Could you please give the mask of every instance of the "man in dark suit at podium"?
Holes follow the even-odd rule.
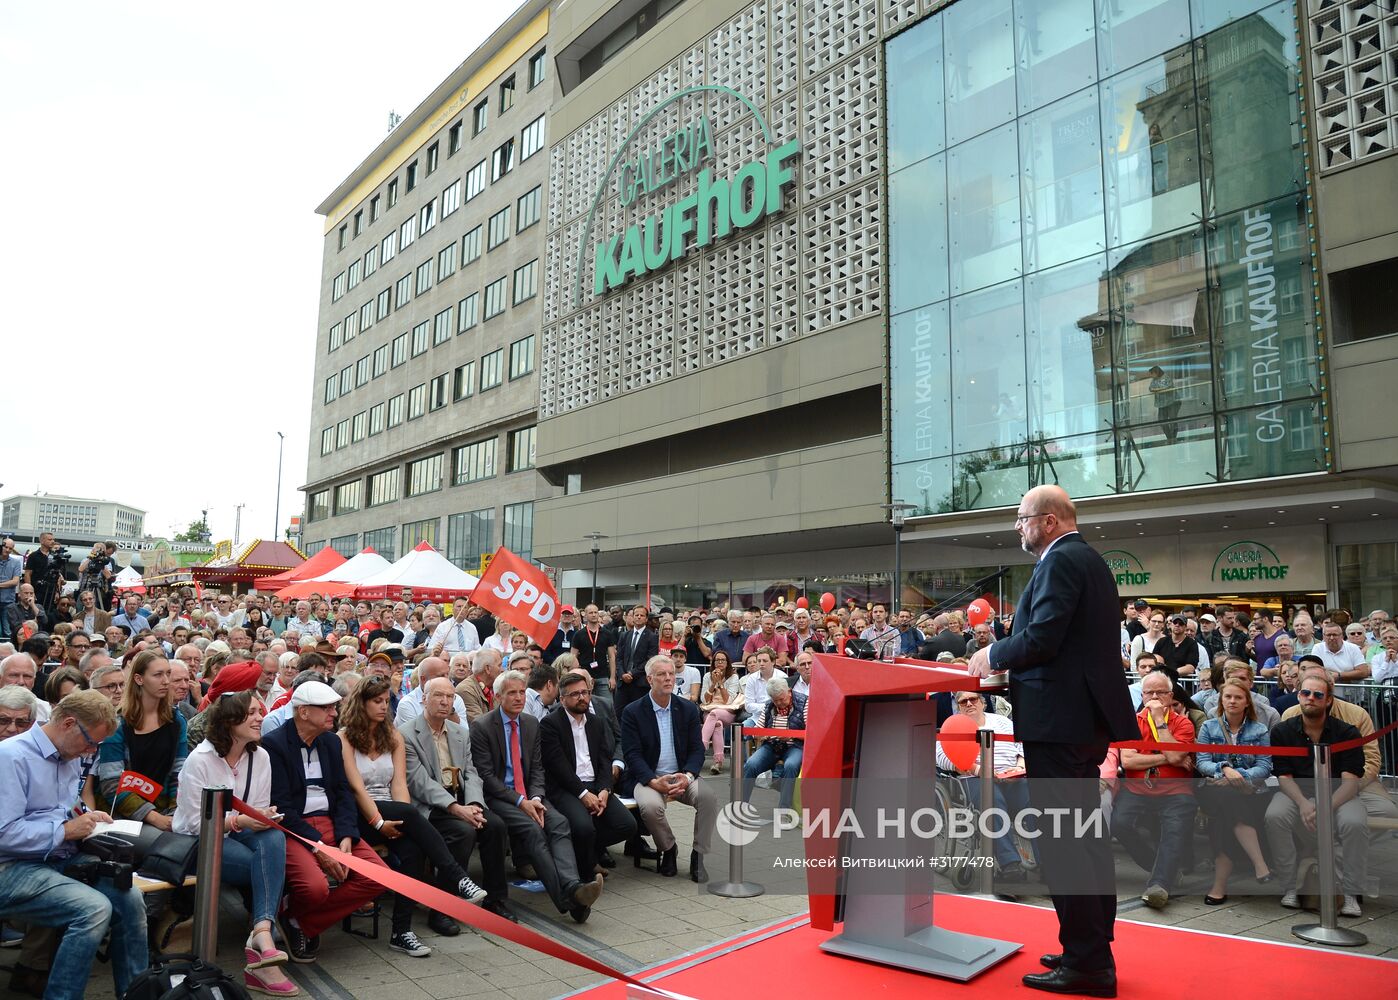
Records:
[[[1039,845],[1041,862],[1060,923],[1061,953],[1041,957],[1049,972],[1024,976],[1025,986],[1051,992],[1115,997],[1116,973],[1111,948],[1115,915],[1115,880],[1110,841],[1103,836],[1073,836],[1077,817],[1085,817],[1100,806],[1097,776],[1110,741],[1140,738],[1120,666],[1119,601],[1114,578],[1104,560],[1077,532],[1075,506],[1062,488],[1047,484],[1030,490],[1020,503],[1015,522],[1024,549],[1039,559],[1018,604],[1011,635],[975,652],[967,669],[976,677],[1008,669],[1016,735],[1023,742],[1032,803],[1040,809],[1067,808],[1061,836],[1052,836],[1052,823]]]

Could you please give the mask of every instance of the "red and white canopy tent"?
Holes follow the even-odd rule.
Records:
[[[320,576],[327,573],[346,562],[345,557],[327,545],[297,567],[275,575],[257,579],[254,584],[259,591],[274,592],[295,582]]]
[[[388,568],[391,564],[369,546],[348,560],[344,560],[329,571],[307,579],[300,579],[277,591],[275,595],[283,600],[295,600],[307,598],[314,594],[325,596],[344,596],[352,594],[358,581],[378,573]]]
[[[438,601],[448,601],[463,597],[469,597],[479,582],[479,578],[458,568],[425,541],[381,572],[360,581],[353,591],[356,598],[379,599],[399,596],[403,588],[411,588],[414,598]]]
[[[128,566],[124,568],[114,577],[113,584],[117,591],[126,592],[145,593],[146,589],[142,575],[132,567]]]

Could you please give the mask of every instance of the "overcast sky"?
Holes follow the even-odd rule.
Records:
[[[8,151],[0,160],[6,235],[0,244],[5,293],[6,429],[0,449],[0,496],[38,491],[119,501],[146,510],[146,533],[169,537],[207,508],[214,538],[232,538],[236,505],[243,502],[241,541],[273,535],[279,429],[286,434],[281,500],[282,523],[301,510],[306,469],[323,221],[313,210],[386,134],[390,109],[405,116],[518,6],[517,0],[422,1],[405,8],[359,0],[228,5],[80,0],[75,2],[5,4],[0,19],[0,122]]]

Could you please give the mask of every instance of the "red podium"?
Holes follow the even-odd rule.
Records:
[[[873,813],[893,807],[906,812],[935,809],[935,757],[936,703],[926,696],[933,692],[980,689],[981,685],[966,673],[911,659],[889,664],[817,653],[812,670],[808,720],[802,771],[802,802],[807,814],[837,816],[850,809],[862,829],[877,828]],[[965,981],[1018,951],[1022,945],[943,929],[934,925],[934,867],[906,867],[902,894],[872,890],[877,876],[858,862],[868,853],[870,841],[839,834],[837,824],[816,825],[805,838],[811,923],[814,928],[833,930],[837,919],[843,919],[843,931],[820,944],[823,951]],[[878,839],[880,859],[925,857],[925,847],[905,838],[895,844],[885,837]],[[871,791],[860,795],[860,778]]]

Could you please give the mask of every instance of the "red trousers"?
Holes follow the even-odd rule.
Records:
[[[351,871],[346,880],[333,890],[311,849],[295,838],[287,837],[285,888],[288,897],[287,914],[294,918],[307,936],[316,936],[377,897],[385,891],[381,886]],[[320,831],[322,843],[338,847],[331,820],[327,817],[305,817],[305,821]],[[382,859],[361,839],[352,847],[354,856],[387,869]]]

